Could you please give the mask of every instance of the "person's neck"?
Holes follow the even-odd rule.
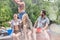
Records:
[[[17,19],[14,19],[14,21],[17,21]]]
[[[26,11],[24,10],[20,10],[20,13]]]

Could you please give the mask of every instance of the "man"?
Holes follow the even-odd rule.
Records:
[[[47,28],[49,24],[49,20],[47,16],[46,15],[46,11],[44,10],[41,11],[41,16],[39,16],[34,26],[35,28],[35,32],[42,33],[46,36],[45,37],[45,39],[50,40],[49,37],[49,36],[46,31]],[[44,37],[45,36],[41,35],[42,36]],[[36,35],[36,34],[35,33],[35,35]],[[35,38],[35,40],[36,40],[36,39]],[[42,40],[42,39],[41,38],[41,40]]]
[[[26,13],[25,10],[25,5],[24,1],[20,0],[15,0],[15,1],[18,5],[18,13],[19,11],[18,18],[21,19],[22,19],[22,16]]]
[[[38,24],[33,26],[38,28],[39,28],[39,27],[43,29],[44,30],[48,27],[49,23],[49,20],[46,15],[46,11],[44,10],[41,11],[41,16],[39,16],[35,24]]]

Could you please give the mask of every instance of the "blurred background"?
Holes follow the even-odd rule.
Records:
[[[47,15],[51,22],[52,23],[60,24],[60,0],[24,0],[26,4],[26,11],[29,16],[29,17],[31,20],[34,26],[34,23],[40,14],[40,12],[43,8],[44,9],[47,11]],[[0,0],[0,28],[2,26],[6,27],[10,27],[9,26],[7,22],[11,20],[13,18],[13,14],[16,13],[18,13],[18,7],[16,3],[12,0]]]

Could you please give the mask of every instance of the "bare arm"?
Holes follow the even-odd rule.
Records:
[[[11,25],[11,21],[9,21],[7,22],[10,27]]]
[[[34,25],[35,29],[37,26],[38,21],[36,21]]]
[[[7,22],[10,26],[12,22],[12,21],[13,20]]]
[[[47,29],[48,25],[47,22],[46,24],[43,29],[43,30]]]
[[[18,0],[14,0],[16,4],[20,5],[21,4],[25,4],[24,1]]]
[[[14,0],[15,3],[18,4],[17,1],[18,0]]]
[[[10,20],[8,23],[11,24]]]

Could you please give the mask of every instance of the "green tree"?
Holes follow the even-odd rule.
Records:
[[[0,0],[0,26],[4,25],[5,22],[11,20],[12,12],[12,11],[9,4],[10,4],[10,1],[8,0]]]
[[[55,2],[50,2],[50,0],[46,1],[42,0],[24,0],[24,1],[26,4],[26,11],[29,16],[29,17],[31,20],[33,24],[34,24],[40,14],[41,10],[44,9],[47,11],[47,15],[51,21],[55,22],[59,24],[60,24],[60,1],[58,0],[53,1]],[[12,19],[13,18],[13,14],[16,13],[18,13],[18,7],[16,3],[12,0],[0,0],[0,27],[1,25],[8,26],[6,22]],[[54,16],[53,17],[53,15],[54,15]]]

